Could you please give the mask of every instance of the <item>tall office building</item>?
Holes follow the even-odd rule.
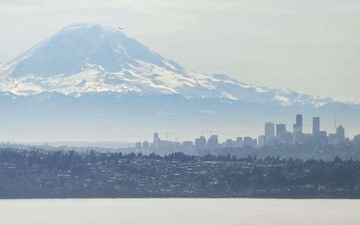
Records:
[[[154,149],[159,149],[160,147],[160,139],[158,133],[154,133],[153,146]]]
[[[148,141],[144,141],[142,144],[143,149],[147,150],[147,148],[148,150],[150,145]]]
[[[235,144],[234,146],[234,141],[231,139],[226,139],[225,146],[227,148],[234,148]]]
[[[247,147],[255,147],[254,144],[254,140],[250,137],[244,137],[244,145],[245,149]]]
[[[258,145],[259,147],[263,147],[265,144],[265,135],[262,135],[258,137]]]
[[[142,148],[142,143],[141,142],[137,142],[136,144],[136,148],[137,150],[141,150]]]
[[[301,134],[303,131],[303,118],[301,114],[297,114],[296,117],[296,126]]]
[[[210,149],[212,151],[218,149],[218,137],[217,135],[213,135],[208,139],[207,144],[208,149]]]
[[[244,146],[243,138],[241,137],[237,137],[236,142],[236,147],[239,148],[245,147]]]
[[[266,122],[265,127],[265,145],[272,145],[275,138],[275,128],[274,123],[268,122]]]
[[[339,144],[340,143],[345,141],[345,128],[341,125],[339,125],[336,130],[336,136]]]
[[[276,136],[278,136],[279,137],[281,133],[287,132],[286,127],[286,125],[284,124],[276,124]]]
[[[302,140],[303,134],[302,136],[303,130],[303,119],[301,114],[297,114],[296,117],[296,122],[293,126],[293,144],[294,144],[302,142]]]
[[[273,137],[271,138],[275,137],[275,128],[274,123],[268,122],[266,122],[265,127],[265,135],[269,137]]]
[[[320,132],[320,117],[313,117],[312,127],[313,133],[314,136],[319,134]]]
[[[199,138],[195,139],[195,146],[196,150],[201,151],[206,149],[206,138],[202,136]]]

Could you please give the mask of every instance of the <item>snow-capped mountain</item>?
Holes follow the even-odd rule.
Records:
[[[7,63],[0,64],[0,92],[8,92],[20,96],[29,96],[47,92],[57,92],[69,96],[80,96],[90,93],[99,93],[107,92],[123,94],[152,95],[180,95],[188,99],[224,99],[249,103],[272,104],[280,106],[313,106],[318,107],[336,101],[330,98],[323,98],[299,93],[284,89],[271,89],[252,85],[240,82],[225,75],[208,75],[187,70],[176,63],[161,56],[140,43],[134,39],[128,37],[117,28],[93,24],[76,24],[65,28],[53,36],[41,42],[23,54]]]

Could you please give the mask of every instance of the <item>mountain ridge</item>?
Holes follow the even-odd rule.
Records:
[[[284,88],[274,89],[247,84],[222,74],[208,75],[187,70],[175,62],[165,58],[154,52],[134,39],[128,37],[117,28],[95,24],[75,24],[62,29],[56,34],[46,39],[16,58],[0,65],[0,91],[24,96],[35,95],[45,92],[57,92],[67,95],[75,95],[80,96],[85,93],[92,93],[111,92],[120,94],[132,93],[143,95],[169,95],[178,94],[188,98],[222,98],[235,101],[264,104],[272,104],[280,106],[307,106],[320,107],[329,103],[340,102],[332,98],[324,98],[296,92]]]

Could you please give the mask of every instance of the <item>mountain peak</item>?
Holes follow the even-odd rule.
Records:
[[[224,98],[229,100],[265,104],[273,103],[288,106],[295,104],[300,105],[311,105],[320,106],[334,100],[330,99],[323,99],[286,90],[269,89],[243,83],[222,74],[207,75],[186,70],[176,63],[161,56],[134,39],[126,36],[119,28],[97,24],[85,23],[77,23],[64,28],[54,35],[43,41],[10,62],[1,65],[0,74],[0,92],[9,92],[19,95],[33,95],[45,92],[58,92],[66,95],[75,94],[106,92],[119,93],[155,94],[162,95],[174,94],[181,95],[187,98]]]
[[[53,36],[40,43],[10,63],[12,67],[9,73],[11,77],[17,78],[28,75],[34,75],[44,77],[48,77],[60,75],[69,76],[81,72],[85,66],[90,64],[99,66],[103,68],[108,72],[118,72],[132,66],[137,67],[140,61],[161,66],[165,66],[163,57],[151,51],[145,46],[134,39],[128,37],[118,28],[96,24],[82,23],[68,26]],[[177,64],[175,69],[182,69]]]
[[[96,28],[112,30],[116,30],[116,27],[108,25],[106,25],[95,23],[89,23],[86,22],[82,23],[77,23],[71,24],[63,28],[60,32],[62,31],[76,29],[85,29]]]
[[[121,36],[126,37],[124,33],[121,30],[121,28],[107,25],[92,23],[76,23],[68,26],[60,30],[57,35],[59,35],[69,33],[75,33],[73,32],[81,33],[85,36],[89,35],[93,35],[97,36],[101,35],[103,39],[104,38],[109,38],[112,36]]]

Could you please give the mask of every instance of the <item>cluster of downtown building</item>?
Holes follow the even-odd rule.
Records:
[[[293,126],[293,132],[287,131],[285,124],[275,124],[271,122],[266,122],[265,127],[265,134],[258,137],[258,146],[275,146],[281,144],[317,144],[321,145],[334,144],[340,144],[346,141],[350,141],[345,137],[345,129],[342,125],[336,126],[336,133],[332,133],[328,134],[327,131],[320,131],[320,117],[312,117],[312,133],[303,133],[303,118],[301,114],[296,114],[296,122]],[[359,138],[357,134],[354,139]]]
[[[296,122],[292,128],[292,132],[287,130],[286,125],[281,123],[277,124],[270,122],[265,122],[265,134],[258,137],[258,139],[250,137],[237,137],[236,140],[228,139],[224,142],[220,144],[218,135],[210,135],[209,139],[206,139],[203,135],[195,139],[195,142],[190,141],[178,142],[174,142],[160,139],[158,133],[154,134],[153,142],[151,143],[147,141],[136,143],[136,149],[139,150],[160,152],[157,150],[165,149],[169,149],[178,151],[182,151],[190,153],[194,151],[194,150],[201,151],[207,150],[212,151],[225,148],[231,149],[232,148],[254,148],[268,146],[270,147],[287,144],[311,144],[318,145],[339,144],[351,141],[345,137],[345,129],[342,125],[336,126],[336,133],[331,133],[329,134],[325,131],[320,130],[320,117],[312,117],[312,133],[303,133],[303,118],[301,114],[296,114]],[[360,133],[354,137],[353,142],[360,143]]]

